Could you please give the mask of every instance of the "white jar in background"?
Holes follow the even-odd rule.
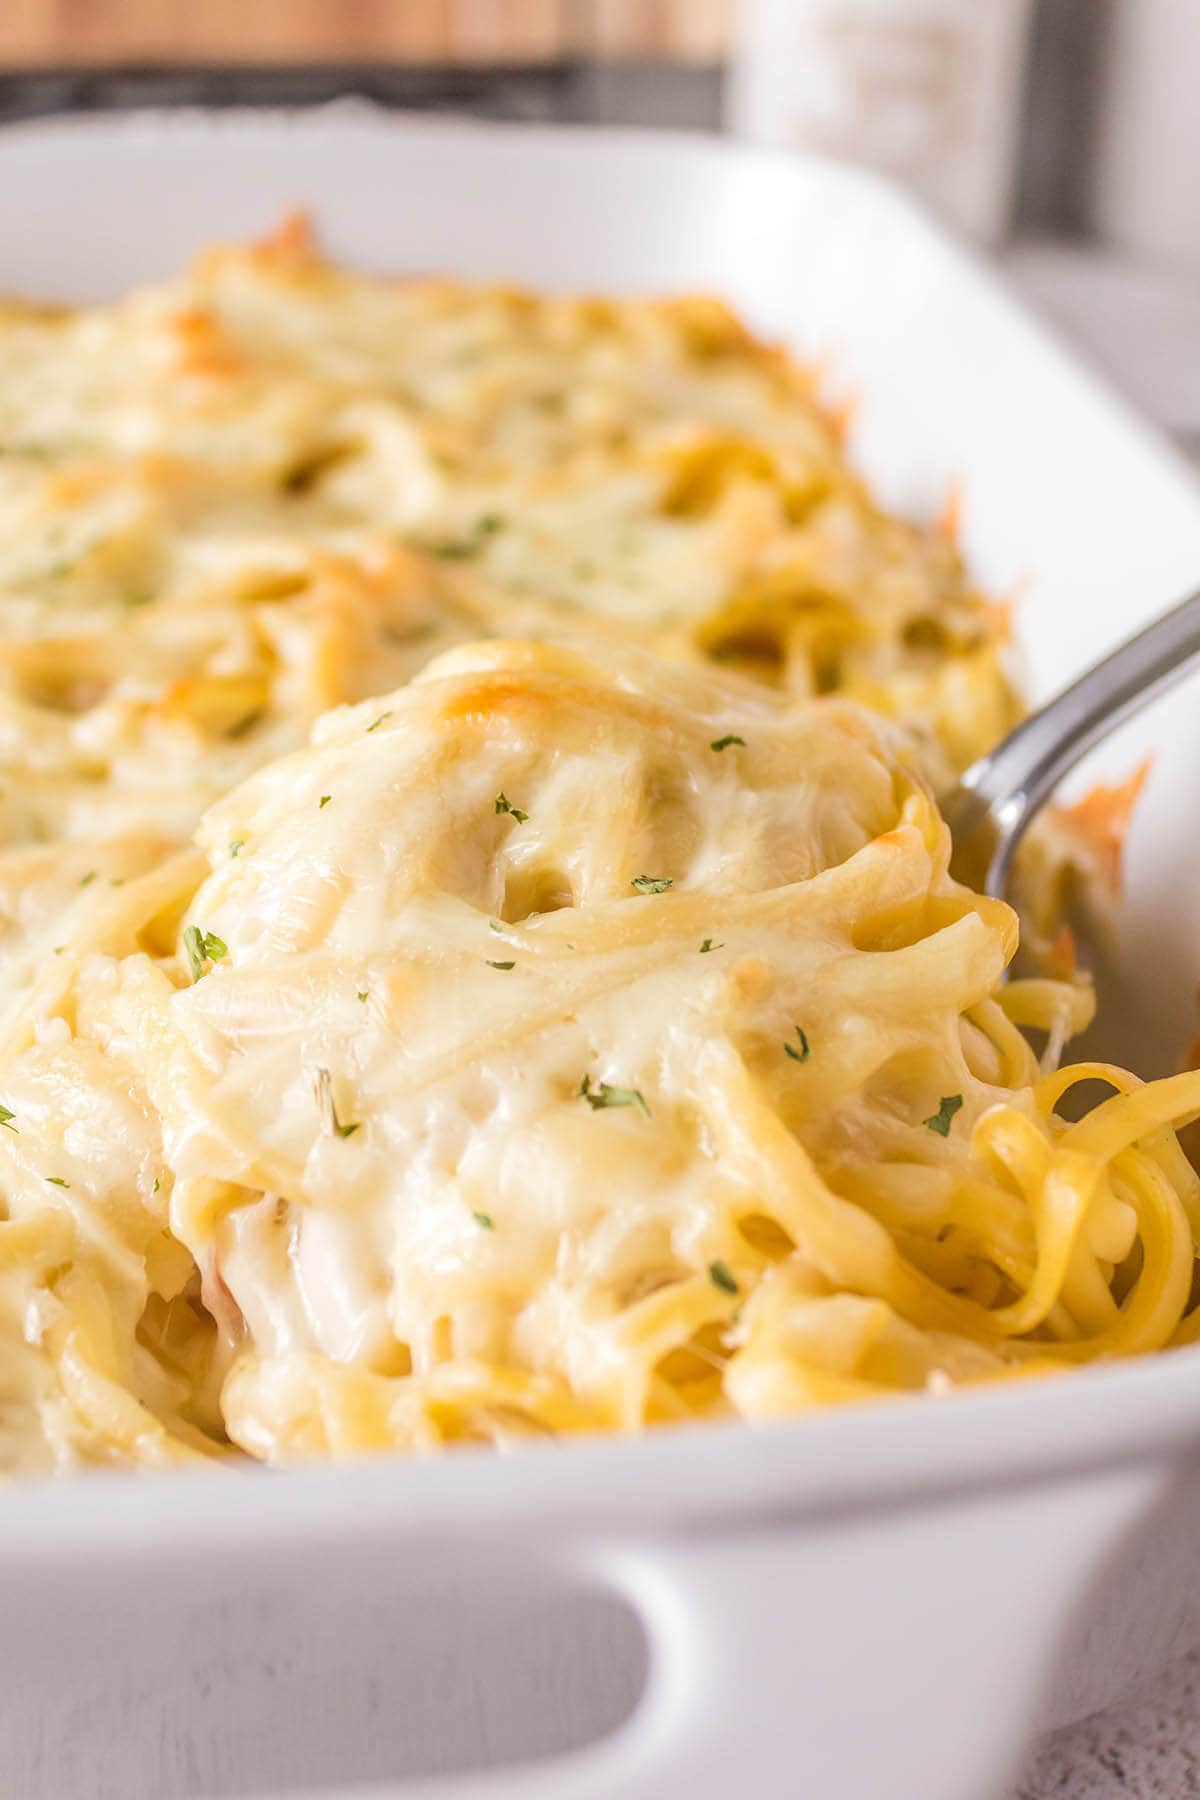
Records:
[[[949,221],[978,239],[992,242],[1001,236],[1011,215],[1031,0],[741,0],[726,103],[726,121],[735,132],[758,142],[818,149],[875,167],[909,184]]]
[[[1090,182],[1090,224],[1114,245],[1200,276],[1200,7],[1195,0],[1110,0],[1106,8]]]

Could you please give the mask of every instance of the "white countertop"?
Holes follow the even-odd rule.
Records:
[[[1055,1735],[1039,1750],[1025,1780],[1020,1785],[1014,1800],[1180,1800],[1200,1796],[1200,1655],[1185,1660],[1152,1683],[1143,1698]]]

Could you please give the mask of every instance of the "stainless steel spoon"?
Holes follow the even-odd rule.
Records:
[[[940,801],[954,841],[954,872],[992,896],[1003,898],[1016,848],[1028,826],[1060,782],[1090,750],[1161,693],[1180,680],[1200,657],[1200,595],[1197,591],[1113,651],[1027,719],[965,771],[958,786]]]

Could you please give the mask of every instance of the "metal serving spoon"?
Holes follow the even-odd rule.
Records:
[[[1200,656],[1200,594],[1199,590],[1118,647],[1013,730],[995,748],[972,764],[940,805],[954,838],[953,872],[994,897],[1003,898],[1015,850],[1030,823],[1061,781],[1092,748],[1187,673]]]

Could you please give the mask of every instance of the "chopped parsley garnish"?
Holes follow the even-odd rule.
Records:
[[[198,981],[205,972],[204,964],[221,960],[228,955],[227,944],[214,933],[202,931],[199,927],[192,925],[184,929],[182,941],[194,982]]]
[[[95,870],[88,870],[80,879],[78,885],[81,889],[88,886],[97,879]]]
[[[368,990],[356,990],[356,995],[359,1002],[364,1004],[368,1001],[369,995]]]
[[[731,733],[711,742],[710,749],[715,752],[720,753],[732,746],[746,747],[746,740],[739,735]]]
[[[945,1138],[949,1135],[952,1120],[965,1103],[961,1093],[941,1097],[938,1112],[922,1121],[928,1129]]]
[[[659,878],[642,875],[632,880],[631,885],[637,892],[648,895],[661,893],[673,887],[673,878]]]
[[[495,933],[503,934],[505,927],[503,923],[491,917],[488,921],[488,928]]]
[[[646,1118],[650,1118],[650,1112],[642,1094],[636,1089],[610,1085],[607,1081],[593,1085],[589,1075],[584,1075],[578,1096],[584,1098],[592,1110],[633,1106],[638,1108]]]
[[[496,961],[488,960],[487,966],[503,971],[507,971],[512,970],[515,966],[515,961],[510,960],[502,961]]]
[[[474,1211],[473,1216],[480,1228],[486,1231],[493,1231],[495,1228],[493,1218],[488,1213],[480,1211]]]
[[[367,727],[367,733],[369,734],[379,729],[382,724],[392,716],[392,712],[388,710],[380,714],[371,725]]]
[[[160,1178],[156,1176],[153,1184],[152,1193],[157,1194],[160,1190]]]
[[[333,1096],[331,1072],[325,1068],[318,1068],[314,1083],[318,1107],[325,1127],[332,1133],[343,1139],[348,1138],[360,1129],[361,1121],[340,1121]]]
[[[798,1042],[795,1046],[789,1041],[785,1042],[783,1047],[787,1056],[798,1063],[805,1063],[810,1057],[810,1046],[806,1033],[798,1025],[794,1030]]]
[[[438,634],[440,627],[438,621],[431,619],[425,619],[404,630],[395,630],[383,629],[383,635],[388,641],[397,645],[410,645],[425,641]]]
[[[258,707],[249,712],[231,726],[225,734],[228,739],[237,740],[247,735],[258,725],[265,715],[266,708]]]
[[[713,1285],[729,1295],[737,1295],[740,1291],[739,1285],[726,1263],[720,1259],[716,1259],[708,1264],[708,1273]]]
[[[494,809],[496,815],[510,815],[518,824],[526,822],[529,816],[527,812],[512,805],[501,790],[496,797]]]
[[[12,1110],[1,1104],[0,1105],[0,1125],[16,1133],[18,1128],[10,1122],[17,1116]]]
[[[705,954],[710,953],[725,946],[716,942],[710,938],[705,938],[699,948],[699,954]]]
[[[330,802],[332,796],[328,794],[325,794],[319,797],[319,810],[323,810],[326,805]]]
[[[466,560],[476,555],[486,539],[501,529],[505,522],[502,516],[496,513],[487,513],[480,516],[474,523],[471,536],[463,539],[447,540],[430,546],[430,554],[442,560]]]
[[[63,1178],[59,1177],[45,1177],[48,1183],[63,1189],[69,1189],[70,1183]]]
[[[239,838],[230,841],[227,847],[230,858],[236,858],[240,851],[244,846],[245,840]]]

